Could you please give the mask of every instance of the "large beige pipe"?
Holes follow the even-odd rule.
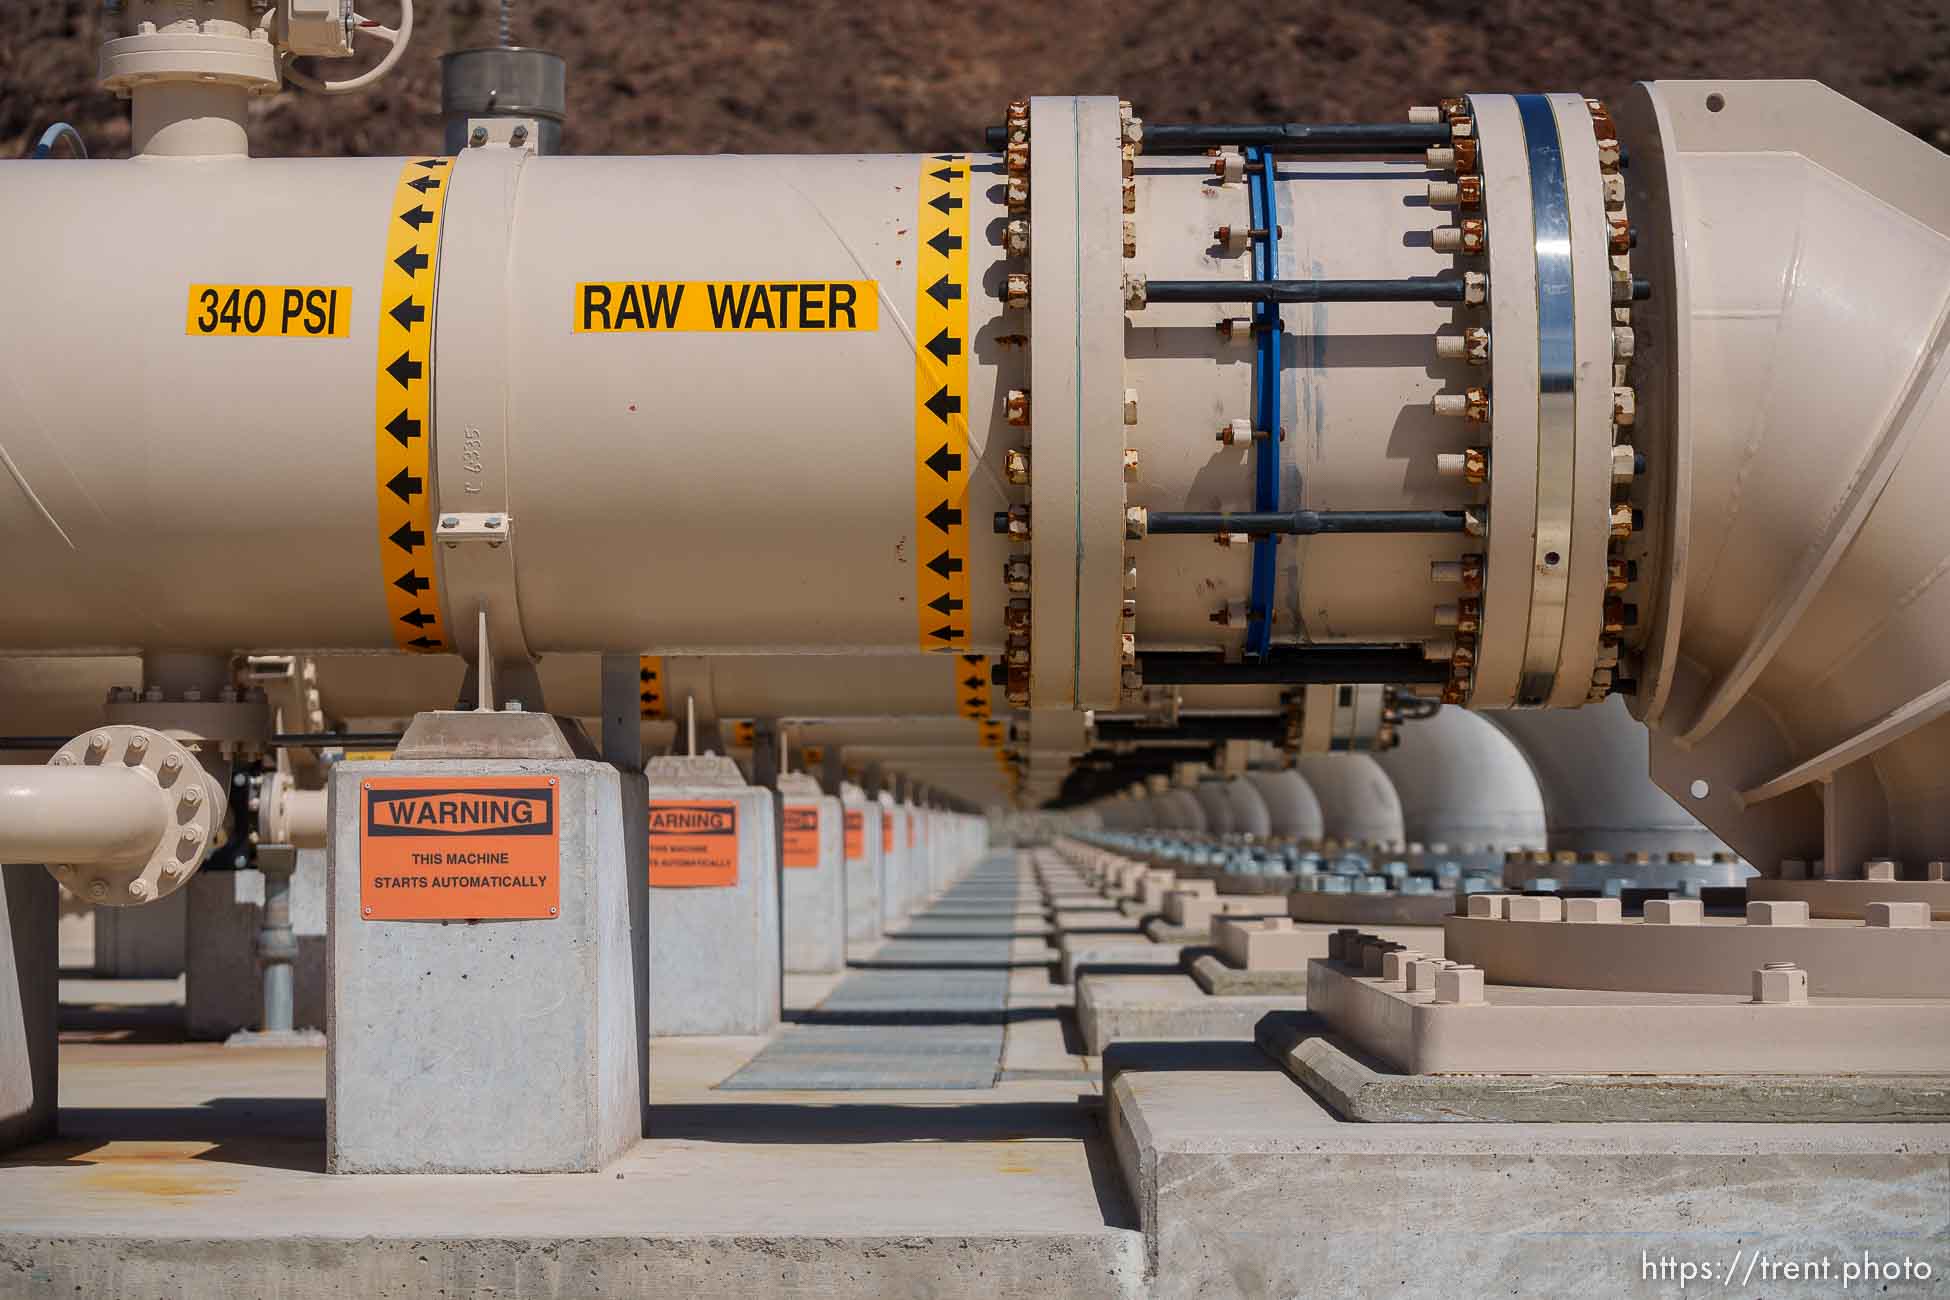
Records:
[[[1356,845],[1371,844],[1386,846],[1402,845],[1406,837],[1401,801],[1387,774],[1373,757],[1365,754],[1340,754],[1332,755],[1302,755],[1295,766],[1319,801],[1326,836]]]
[[[0,863],[89,865],[142,863],[151,857],[171,825],[171,799],[149,777],[123,767],[0,765]]]
[[[1537,777],[1519,747],[1480,716],[1453,708],[1443,708],[1431,719],[1404,724],[1400,747],[1373,756],[1399,795],[1406,838],[1433,847],[1440,844],[1455,853],[1545,848],[1547,808]],[[1535,716],[1546,721],[1559,715],[1540,713]]]
[[[1632,720],[1620,699],[1602,705],[1574,711],[1497,711],[1479,716],[1511,739],[1525,757],[1541,788],[1550,850],[1609,853],[1620,859],[1628,852],[1666,855],[1681,850],[1705,859],[1728,846],[1656,785],[1647,774],[1647,731]]]
[[[1326,833],[1321,804],[1300,773],[1290,770],[1250,771],[1246,777],[1257,789],[1268,812],[1270,833],[1310,843],[1319,841]]]

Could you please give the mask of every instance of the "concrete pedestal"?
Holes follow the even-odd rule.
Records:
[[[858,818],[857,829],[843,829],[843,849],[845,853],[847,924],[848,941],[871,941],[882,934],[882,863],[880,821],[883,812],[878,804],[848,798],[841,803],[846,819]]]
[[[42,866],[22,864],[0,867],[0,1152],[54,1136],[56,1123],[59,886]]]
[[[257,959],[257,940],[264,904],[264,877],[259,871],[201,871],[181,893],[189,894],[186,1006],[186,1031],[192,1039],[225,1039],[235,1032],[259,1027],[262,1014],[262,982]],[[292,879],[291,918],[299,953],[293,964],[293,1023],[299,1029],[323,1029],[326,1017],[327,986],[326,851],[301,849]]]
[[[641,835],[644,780],[591,759],[504,759],[344,762],[331,775],[330,981],[326,1094],[328,1170],[335,1173],[544,1172],[595,1170],[631,1149],[643,1136],[648,1100],[644,967],[645,847]],[[559,855],[559,915],[540,919],[480,921],[380,920],[363,916],[361,877],[361,781],[379,777],[555,778]]]
[[[896,929],[908,914],[909,870],[912,856],[907,849],[907,810],[902,806],[882,803],[880,844],[882,853],[881,882],[881,926],[883,933]]]
[[[732,805],[736,820],[732,883],[675,886],[655,885],[650,889],[650,1032],[655,1035],[763,1035],[777,1026],[781,1015],[782,983],[779,844],[774,791],[746,785],[733,760],[719,756],[653,758],[647,768],[653,819],[660,805],[671,807]]]
[[[807,776],[787,775],[778,780],[784,820],[782,871],[783,966],[788,973],[829,973],[844,969],[847,919],[846,880],[840,800],[820,793],[817,783]]]

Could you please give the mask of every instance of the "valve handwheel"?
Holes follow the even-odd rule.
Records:
[[[333,95],[349,93],[366,88],[385,76],[396,66],[409,44],[413,27],[413,0],[399,0],[401,16],[397,27],[388,27],[355,12],[353,18],[352,35],[375,38],[387,46],[386,52],[373,67],[355,76],[340,80],[321,79],[299,71],[294,64],[294,56],[286,55],[281,62],[281,72],[287,80],[315,93]]]

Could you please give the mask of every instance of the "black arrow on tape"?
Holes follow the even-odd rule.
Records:
[[[410,474],[403,468],[384,485],[390,490],[403,502],[410,502],[411,498],[423,491],[424,483],[422,478]]]
[[[958,170],[952,165],[945,166],[928,174],[933,178],[945,182],[951,181],[959,175]]]
[[[416,275],[419,270],[429,266],[429,258],[416,248],[409,248],[398,257],[394,259],[395,265],[410,275]]]
[[[948,615],[959,611],[965,607],[964,602],[944,593],[933,601],[927,602],[929,607],[944,615]]]
[[[960,157],[960,155],[941,154],[932,156],[936,160],[946,162],[956,162]]]
[[[429,650],[437,648],[443,643],[439,640],[422,635],[409,640],[406,644],[410,647]]]
[[[418,628],[423,628],[438,621],[437,615],[427,614],[416,608],[407,614],[401,616],[399,621],[410,624]]]
[[[961,523],[963,516],[961,510],[952,507],[944,500],[924,517],[938,529],[946,533],[951,526]]]
[[[440,188],[441,180],[431,176],[424,176],[405,183],[424,195],[430,190]]]
[[[960,249],[963,245],[962,239],[958,236],[952,234],[945,228],[926,241],[929,247],[935,250],[940,255],[946,258],[952,250]]]
[[[934,473],[945,482],[950,471],[960,471],[962,464],[962,457],[957,453],[953,452],[944,444],[928,457],[924,463]]]
[[[972,691],[980,689],[984,684],[983,680],[979,675],[975,675],[963,680],[962,684]]]
[[[961,572],[964,566],[962,560],[945,551],[928,562],[926,567],[935,572],[944,579],[955,573]]]
[[[948,393],[945,384],[926,401],[925,405],[930,412],[934,413],[939,420],[946,423],[949,414],[960,412],[962,408],[961,397]]]
[[[961,631],[945,624],[941,627],[933,630],[928,634],[933,638],[945,641],[956,639],[963,635]]]
[[[429,580],[419,577],[415,570],[409,569],[405,574],[395,580],[394,585],[404,591],[410,596],[416,597],[430,588],[431,584]]]
[[[411,359],[407,353],[403,353],[386,367],[387,372],[403,387],[422,376],[423,368],[421,363]]]
[[[424,160],[416,160],[413,165],[424,168],[429,168],[444,167],[448,166],[451,160],[445,159],[426,159]]]
[[[656,675],[650,668],[642,668],[640,671],[640,680],[644,682],[650,682],[655,680]]]
[[[944,193],[930,200],[928,205],[946,215],[963,206],[962,200],[951,194]]]
[[[945,363],[952,356],[959,355],[961,351],[961,340],[950,335],[945,326],[935,336],[924,345],[927,351],[934,355],[938,361]]]
[[[418,306],[409,295],[389,310],[389,314],[401,327],[409,330],[424,320],[426,315],[425,309]]]
[[[935,299],[939,305],[945,308],[949,302],[962,297],[962,287],[958,284],[952,283],[945,274],[926,290],[929,296]]]
[[[407,411],[403,410],[385,426],[385,431],[392,435],[404,448],[410,445],[410,440],[421,436],[421,422],[411,417]]]
[[[411,522],[403,524],[387,538],[404,551],[410,553],[426,542],[426,536],[424,532],[413,527]]]
[[[417,231],[422,227],[435,219],[433,214],[424,210],[421,205],[416,204],[413,208],[399,215],[400,220]]]
[[[963,661],[973,666],[980,667],[982,663],[982,656],[978,655],[962,655]]]

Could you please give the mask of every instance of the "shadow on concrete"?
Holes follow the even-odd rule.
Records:
[[[25,1148],[0,1161],[0,1168],[20,1166],[81,1167],[103,1165],[121,1166],[183,1160],[322,1173],[325,1168],[325,1107],[322,1098],[214,1098],[200,1106],[168,1107],[62,1107],[58,1117],[58,1135],[52,1140]],[[192,1153],[170,1150],[171,1146],[207,1144],[207,1148]]]
[[[154,1044],[187,1042],[186,1009],[181,1003],[155,1004],[82,1004],[63,1002],[58,1007],[59,1040],[63,1043],[133,1043]]]
[[[1068,1007],[1017,1007],[1006,1009],[971,1008],[967,1009],[886,1010],[814,1008],[787,1012],[783,1018],[786,1023],[808,1025],[901,1026],[1001,1026],[1038,1020],[1061,1019],[1068,1011]]]
[[[945,940],[975,941],[1033,939],[1046,938],[1046,931],[934,931],[909,928],[885,936],[891,941],[903,942]]]
[[[1184,1040],[1180,1041],[1128,1041],[1110,1043],[1102,1055],[1103,1083],[1106,1093],[1118,1074],[1126,1070],[1145,1072],[1183,1071],[1267,1071],[1279,1069],[1254,1043],[1235,1040]]]

